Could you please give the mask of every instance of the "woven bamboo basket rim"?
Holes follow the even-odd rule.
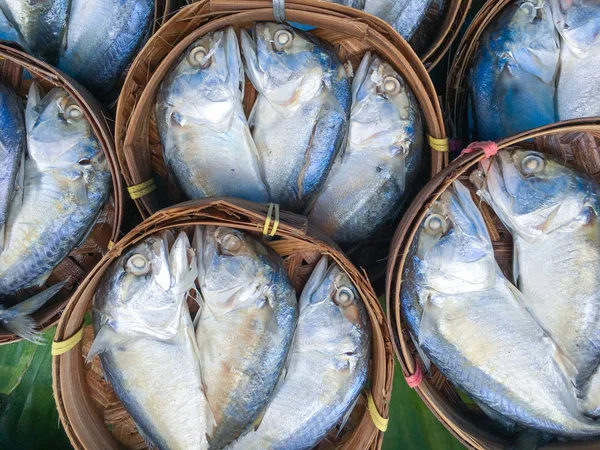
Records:
[[[418,364],[423,366],[412,342],[405,332],[400,307],[400,297],[402,286],[402,275],[409,249],[421,223],[430,207],[454,181],[475,167],[485,156],[483,149],[460,156],[433,178],[418,195],[401,220],[392,242],[386,277],[386,313],[395,353],[406,378],[415,373]],[[441,389],[445,379],[434,380],[424,375],[422,381],[415,389],[420,397],[441,423],[466,447],[479,450],[488,449],[506,449],[509,442],[481,428],[455,409]],[[585,133],[596,139],[600,139],[600,118],[592,118],[564,121],[549,125],[508,137],[497,142],[499,151],[534,139],[562,135],[568,133]],[[591,442],[550,443],[542,448],[549,449],[570,448],[585,449],[598,448],[599,441]]]
[[[101,239],[106,242],[93,241],[97,244],[107,245],[108,240],[117,241],[121,225],[123,210],[122,180],[117,159],[115,154],[113,137],[107,119],[98,103],[90,94],[75,81],[67,75],[47,64],[31,56],[10,44],[0,42],[0,63],[2,67],[0,74],[6,83],[18,89],[22,81],[22,73],[24,69],[38,81],[47,86],[64,88],[80,107],[98,139],[107,159],[112,176],[112,200],[114,204],[104,208],[110,208],[110,215],[112,219],[108,225],[111,227],[108,237],[106,231],[102,233]],[[60,311],[68,301],[68,295],[61,293],[32,315],[38,324],[40,329],[45,329],[54,325],[58,320]],[[0,345],[15,342],[22,339],[5,331],[0,331]],[[103,249],[97,249],[93,253],[97,259]],[[100,232],[93,231],[91,236],[92,240]],[[60,267],[55,270],[54,274],[61,271]],[[97,225],[95,230],[103,226]],[[72,254],[77,253],[76,248]],[[83,267],[79,268],[84,271]]]
[[[481,37],[487,28],[504,9],[504,8],[516,0],[488,0],[478,12],[469,26],[460,42],[446,81],[446,102],[445,107],[450,121],[449,130],[451,137],[468,137],[465,131],[468,103],[467,85],[470,68],[479,46]]]
[[[153,177],[152,163],[165,164],[152,158],[163,159],[151,154],[148,139],[154,107],[155,94],[160,82],[171,66],[190,44],[202,35],[229,25],[240,26],[250,25],[255,21],[274,21],[272,2],[261,0],[242,2],[227,0],[202,0],[182,9],[153,36],[132,64],[117,106],[115,141],[119,161],[127,186],[133,186],[145,182]],[[441,110],[435,90],[426,70],[415,53],[384,21],[352,9],[314,0],[290,0],[286,5],[286,19],[292,21],[312,25],[342,36],[346,45],[357,45],[374,50],[389,61],[403,76],[415,94],[423,111],[428,132],[433,138],[445,139],[445,131]],[[161,207],[156,191],[134,201],[143,216],[147,217]],[[447,153],[432,151],[432,173],[439,171],[447,159]],[[396,37],[393,41],[387,38],[390,34]]]
[[[59,321],[54,342],[61,342],[74,335],[81,329],[85,314],[90,308],[95,289],[106,269],[126,249],[150,234],[169,229],[187,227],[198,224],[224,226],[252,232],[262,231],[268,212],[268,206],[232,198],[211,198],[186,202],[158,212],[135,228],[118,242],[89,274],[72,296]],[[280,240],[274,243],[285,241],[290,243],[289,254],[300,254],[304,251],[315,251],[328,255],[344,269],[353,281],[366,306],[372,325],[372,350],[370,372],[370,389],[379,413],[387,418],[394,369],[393,352],[383,310],[367,279],[355,268],[329,239],[317,230],[309,226],[307,218],[282,211],[276,235]],[[61,355],[53,357],[52,371],[54,396],[62,423],[73,446],[77,449],[119,449],[119,445],[106,426],[90,395],[86,381],[81,341],[71,350]],[[375,426],[365,407],[356,428],[344,438],[339,448],[346,449],[379,449],[384,435]]]

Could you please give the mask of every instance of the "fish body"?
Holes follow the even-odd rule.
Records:
[[[96,220],[110,193],[111,176],[105,156],[91,126],[80,109],[63,89],[55,88],[42,99],[37,85],[33,84],[30,90],[26,112],[27,144],[28,151],[24,169],[23,198],[11,203],[5,228],[5,248],[0,254],[0,297],[11,295],[22,289],[42,285],[55,267],[86,237]]]
[[[321,191],[318,195],[309,215],[309,220],[337,242],[357,242],[368,238],[386,222],[394,219],[406,197],[407,192],[419,171],[423,141],[423,127],[421,114],[417,101],[403,79],[390,65],[367,52],[353,81],[352,92],[353,96],[348,138],[345,151],[338,156]]]
[[[479,139],[486,140],[495,140],[529,129],[549,124],[557,120],[555,109],[555,89],[560,52],[560,45],[558,33],[554,25],[549,2],[518,1],[507,6],[494,22],[483,33],[470,73],[469,86],[476,132]]]
[[[154,12],[154,0],[71,0],[65,46],[58,61],[58,67],[77,80],[97,96],[102,97],[110,92],[149,35]]]
[[[256,23],[253,30],[253,39],[246,31],[242,31],[242,48],[248,76],[259,93],[251,115],[252,134],[258,150],[262,172],[271,200],[288,210],[301,211],[314,197],[321,187],[333,162],[345,139],[351,100],[350,85],[346,71],[331,46],[317,37],[284,24],[268,23]]]
[[[573,383],[578,387],[582,386],[600,363],[600,273],[589,268],[600,265],[600,228],[597,219],[600,209],[600,187],[588,176],[569,167],[548,155],[532,151],[515,149],[499,153],[496,157],[482,164],[481,169],[473,174],[473,179],[479,188],[478,193],[493,209],[512,234],[514,243],[514,274],[519,288],[524,295],[527,307],[542,327],[564,351],[577,370]]]
[[[202,304],[196,323],[196,334],[199,350],[203,381],[207,398],[215,418],[216,425],[210,441],[211,449],[223,448],[237,438],[250,427],[263,411],[274,391],[284,366],[296,327],[298,315],[296,294],[287,276],[281,257],[271,249],[244,233],[224,227],[197,227],[196,239],[199,273],[198,277]]]
[[[297,329],[284,378],[280,382],[257,429],[246,434],[228,448],[236,450],[289,450],[312,449],[338,423],[353,404],[366,381],[370,347],[370,331],[367,313],[355,288],[343,270],[335,262],[329,266],[325,256],[316,266],[300,297],[300,312]]]
[[[146,238],[112,263],[100,282],[93,301],[92,315],[95,337],[87,359],[99,354],[104,375],[148,442],[162,450],[208,450],[207,434],[210,434],[213,420],[203,392],[198,353],[192,322],[186,301],[189,291],[194,287],[197,270],[196,260],[186,235],[182,233],[170,247],[173,237],[166,233]]]
[[[0,253],[4,245],[5,227],[10,203],[15,193],[17,175],[25,149],[26,139],[23,104],[12,89],[0,83],[0,166],[3,170],[0,174]]]
[[[552,4],[555,24],[561,37],[560,75],[558,79],[556,98],[557,112],[559,120],[564,120],[585,117],[592,117],[600,115],[600,103],[596,101],[600,95],[600,31],[600,5],[597,1],[583,0],[566,1],[562,0],[552,0]]]
[[[171,172],[189,198],[200,198],[212,196],[232,196],[263,203],[268,201],[267,191],[261,176],[257,150],[252,138],[242,105],[243,69],[236,36],[233,27],[205,35],[187,50],[162,83],[157,96],[156,109],[157,125],[163,146],[165,159]]]
[[[15,42],[22,46],[22,47],[26,49],[27,45],[22,37],[18,31],[8,19],[0,7],[0,40],[11,42]]]
[[[584,416],[579,410],[573,388],[563,370],[564,355],[525,308],[523,296],[503,275],[495,260],[491,241],[483,219],[468,190],[457,181],[433,205],[420,227],[410,249],[404,271],[401,298],[403,315],[422,350],[448,379],[488,410],[518,424],[553,434],[576,437],[600,435],[600,426]]]
[[[368,13],[376,16],[388,22],[407,41],[411,39],[418,27],[424,21],[426,12],[434,0],[366,0],[364,10]]]
[[[0,0],[0,8],[8,19],[23,38],[26,48],[36,56],[52,64],[56,62],[62,43],[67,21],[67,17],[71,1],[67,0]]]
[[[324,0],[329,2],[338,4],[360,10],[363,10],[365,5],[366,0]]]

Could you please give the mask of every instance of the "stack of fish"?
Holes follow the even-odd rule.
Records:
[[[66,280],[45,290],[33,297],[17,303],[23,289],[42,287],[53,270],[74,248],[86,239],[110,193],[111,176],[104,153],[80,106],[62,88],[55,88],[43,97],[40,87],[35,82],[31,85],[25,109],[22,101],[12,89],[0,84],[0,159],[3,171],[0,175],[0,324],[10,331],[35,342],[40,338],[34,331],[36,324],[29,316],[62,288]]]
[[[331,429],[345,420],[366,380],[370,348],[370,327],[367,312],[352,282],[341,268],[324,257],[317,264],[298,301],[279,255],[252,237],[234,229],[208,226],[196,226],[193,245],[183,231],[176,239],[169,231],[148,237],[114,261],[100,282],[93,303],[92,315],[95,338],[87,358],[99,354],[104,374],[147,441],[158,449],[309,449],[322,440]],[[190,314],[187,301],[191,293],[201,308],[193,320]]]
[[[325,0],[330,2],[340,4],[364,11],[388,22],[405,40],[409,41],[415,50],[419,52],[425,49],[435,35],[434,28],[440,25],[444,16],[447,0]]]
[[[32,55],[56,66],[81,83],[101,99],[112,90],[118,80],[141,46],[150,35],[152,20],[154,16],[154,0],[46,0],[42,1],[20,0],[0,0],[0,39],[17,42]]]
[[[423,123],[418,103],[402,77],[386,62],[371,53],[365,54],[351,85],[346,69],[330,45],[313,35],[284,24],[255,23],[252,36],[242,29],[241,40],[246,72],[258,93],[249,121],[245,116],[242,103],[245,80],[244,69],[236,35],[232,27],[205,35],[189,47],[163,80],[156,97],[156,117],[165,159],[171,173],[188,197],[234,196],[259,202],[272,201],[287,209],[309,215],[311,221],[339,242],[356,242],[371,236],[381,225],[395,218],[419,170],[423,143]]]
[[[587,175],[542,153],[517,148],[503,151],[490,160],[484,160],[471,176],[481,198],[490,205],[512,235],[514,244],[513,283],[504,276],[495,259],[491,240],[482,217],[466,187],[456,181],[431,207],[419,229],[408,256],[401,299],[403,312],[414,340],[427,357],[458,387],[471,396],[487,415],[512,429],[523,427],[556,436],[579,437],[600,436],[600,273],[600,229],[597,218],[600,211],[600,186]]]
[[[479,139],[494,140],[557,121],[585,117],[600,116],[600,107],[595,103],[600,91],[600,73],[597,66],[600,62],[600,4],[595,0],[518,0],[507,6],[482,35],[472,68],[469,82],[475,132]]]

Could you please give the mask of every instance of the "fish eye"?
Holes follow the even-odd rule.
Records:
[[[338,304],[342,306],[346,306],[350,304],[354,301],[355,297],[354,293],[349,287],[343,286],[337,290],[335,299]]]
[[[426,231],[434,234],[441,233],[445,230],[446,226],[446,219],[442,216],[438,214],[432,214],[426,218],[424,225]]]
[[[75,120],[77,120],[83,117],[83,114],[81,109],[78,105],[74,104],[72,104],[67,107],[65,111],[65,115],[66,119]]]
[[[393,76],[389,76],[384,79],[382,84],[383,90],[386,94],[392,95],[396,95],[400,93],[402,89],[402,87],[399,80]]]
[[[211,65],[210,58],[207,62],[205,60],[209,52],[202,46],[194,47],[190,52],[188,56],[188,61],[192,66],[205,68]]]
[[[544,158],[538,155],[531,155],[524,157],[521,163],[522,170],[526,174],[533,174],[541,172],[544,168],[545,164]]]
[[[143,275],[147,274],[150,270],[150,264],[146,257],[140,254],[135,254],[128,259],[125,267],[126,271],[134,275]]]
[[[224,237],[222,241],[222,245],[224,249],[230,252],[234,252],[239,251],[242,247],[242,239],[238,236],[234,234],[229,234]]]
[[[281,29],[276,32],[274,36],[274,45],[277,50],[282,50],[290,46],[293,40],[293,36],[291,32],[285,29]]]

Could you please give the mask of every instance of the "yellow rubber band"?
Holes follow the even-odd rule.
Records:
[[[108,245],[107,243],[107,247],[109,250],[113,248],[115,244],[112,240],[109,240]]]
[[[275,236],[279,223],[280,217],[279,213],[280,213],[278,204],[270,203],[267,215],[263,229],[263,235],[271,237]],[[272,216],[274,210],[275,216],[271,232],[268,232],[271,221]]]
[[[440,152],[448,152],[449,150],[449,141],[447,138],[439,139],[441,138],[436,138],[430,135],[427,136],[430,148]]]
[[[52,342],[51,354],[54,356],[58,356],[67,352],[76,346],[82,340],[83,334],[83,327],[72,336],[66,340],[59,342]]]
[[[373,398],[370,392],[367,392],[367,401],[368,399],[367,407],[374,424],[378,430],[383,432],[387,431],[389,419],[381,416],[376,406]]]
[[[153,178],[152,178],[144,182],[133,186],[128,187],[127,189],[132,200],[138,199],[154,191],[156,188],[155,182]]]

